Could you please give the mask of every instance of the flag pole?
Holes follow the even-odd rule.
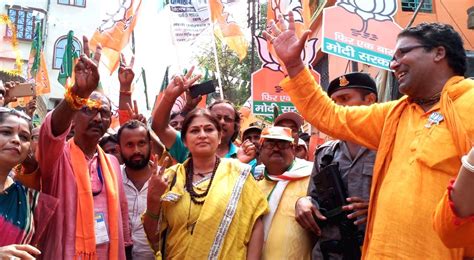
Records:
[[[221,100],[222,99],[224,99],[224,95],[222,85],[221,79],[221,75],[219,65],[217,53],[217,42],[216,42],[214,34],[212,33],[213,44],[214,56],[215,61],[216,65],[216,70],[218,83],[220,95]],[[214,25],[213,26],[214,28]]]
[[[211,34],[213,43],[214,58],[215,60],[217,77],[219,90],[221,99],[224,99],[224,95],[222,85],[221,76],[218,58],[217,53],[217,43],[216,41],[214,31],[215,33],[215,27],[214,29],[215,24],[213,20],[212,22],[211,11],[211,5],[210,1],[207,1],[208,3],[209,16],[209,20],[212,26],[212,30]]]

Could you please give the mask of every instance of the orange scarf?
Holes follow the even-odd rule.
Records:
[[[80,148],[76,144],[72,138],[69,142],[73,172],[74,174],[77,187],[77,202],[76,225],[75,252],[75,258],[82,259],[97,259],[94,222],[94,205],[91,184],[91,178],[88,168],[88,164],[84,154]],[[105,183],[105,190],[107,194],[108,221],[109,239],[109,259],[118,259],[119,245],[119,200],[116,175],[114,174],[112,166],[108,158],[100,147],[97,146],[98,155],[99,155],[98,161]]]
[[[407,97],[405,96],[389,111],[383,130],[383,134],[378,147],[376,160],[374,166],[370,198],[367,230],[365,234],[365,241],[369,241],[369,236],[372,231],[372,220],[375,202],[379,189],[387,171],[392,157],[394,143],[399,121],[401,115],[408,105]],[[446,83],[443,89],[440,100],[440,112],[443,116],[458,151],[459,162],[462,155],[466,154],[472,147],[466,131],[452,102],[473,87],[469,84],[463,84],[464,77],[458,76],[450,78]],[[363,248],[363,259],[367,249],[368,243],[364,243]]]

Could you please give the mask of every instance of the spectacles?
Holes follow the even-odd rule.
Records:
[[[280,140],[265,140],[262,145],[262,148],[267,149],[274,149],[275,146],[279,147],[278,148],[278,149],[283,150],[290,148],[292,143],[288,141]]]
[[[6,107],[0,107],[0,113],[9,113],[22,118],[28,121],[31,121],[31,117],[27,115],[27,114],[22,111],[14,109],[13,109]]]
[[[395,62],[397,62],[402,58],[408,53],[418,48],[428,48],[431,46],[425,45],[413,45],[415,46],[410,46],[404,47],[397,49],[391,60],[391,62],[397,61]]]
[[[100,109],[92,108],[92,109],[86,106],[85,106],[81,108],[81,112],[88,116],[90,116],[92,117],[96,115],[100,112],[101,119],[102,118],[110,118],[112,114],[110,110],[104,109]]]
[[[221,121],[223,119],[225,123],[232,123],[236,120],[235,119],[228,116],[219,115],[215,115],[215,117],[219,120],[217,121]]]

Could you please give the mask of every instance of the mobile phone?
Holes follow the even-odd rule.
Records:
[[[36,96],[36,88],[34,83],[21,83],[16,85],[7,92],[8,97],[21,97],[32,96]]]
[[[207,81],[191,86],[189,90],[190,92],[191,97],[194,98],[198,97],[200,95],[204,95],[215,92],[216,90],[215,85],[213,80],[208,80],[210,81]]]

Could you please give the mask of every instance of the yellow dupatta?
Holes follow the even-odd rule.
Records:
[[[76,224],[75,253],[75,258],[84,259],[97,259],[94,222],[94,207],[90,176],[87,161],[83,152],[75,143],[73,137],[69,142],[71,157],[71,162],[77,188],[77,201]],[[101,148],[97,145],[98,157],[98,162],[104,178],[105,188],[107,199],[108,214],[109,236],[110,241],[109,248],[109,259],[118,259],[119,245],[119,199],[117,187],[117,180],[111,163]]]
[[[364,241],[368,241],[373,228],[373,221],[372,221],[376,197],[389,166],[392,156],[396,133],[401,115],[408,105],[407,97],[405,96],[393,107],[386,118],[382,137],[379,146],[374,167],[369,205],[368,218],[367,226]],[[468,152],[471,147],[471,142],[470,142],[466,131],[452,102],[472,88],[470,84],[462,84],[461,81],[465,78],[460,76],[453,76],[446,82],[441,95],[440,102],[440,112],[444,117],[447,127],[450,132],[457,149],[459,158]],[[368,242],[363,243],[363,259],[367,252]]]

